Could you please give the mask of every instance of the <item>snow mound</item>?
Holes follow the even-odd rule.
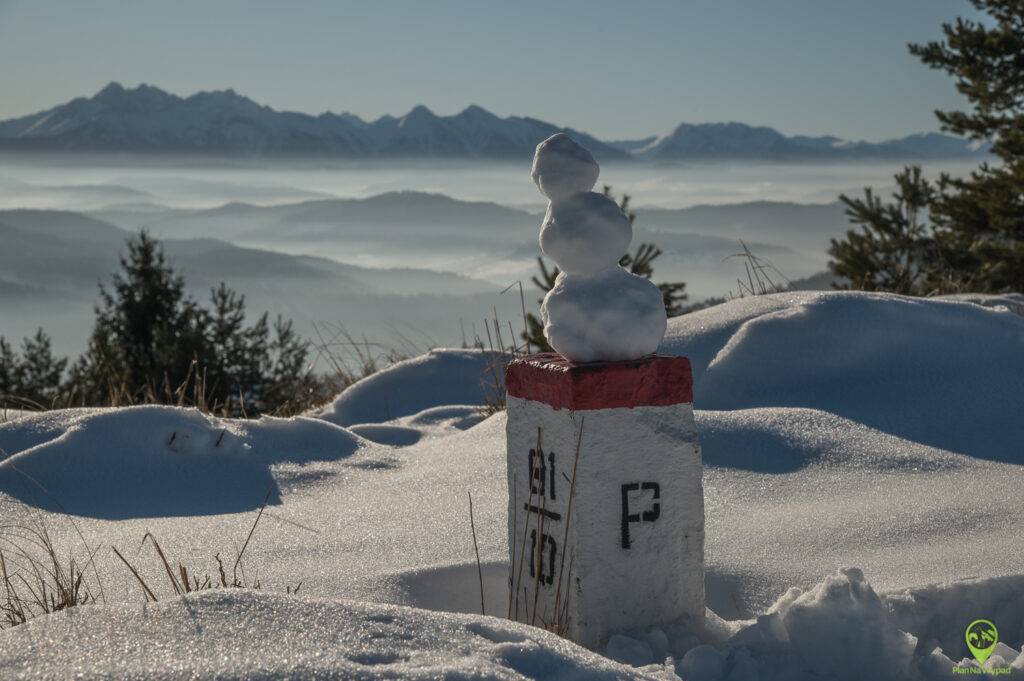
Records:
[[[348,427],[348,430],[370,441],[396,447],[404,447],[412,445],[419,441],[423,435],[422,431],[410,427],[381,424],[359,424]]]
[[[794,588],[782,597],[768,613],[749,629],[737,636],[741,641],[748,635],[769,643],[764,647],[772,649],[770,636],[785,631],[786,642],[776,648],[792,659],[786,666],[792,674],[793,668],[802,670],[802,675],[843,679],[904,679],[909,677],[916,644],[916,639],[896,627],[881,599],[867,582],[859,569],[847,567],[806,592]],[[753,639],[751,647],[758,648]]]
[[[823,410],[908,440],[976,457],[1024,464],[1024,418],[1024,319],[1001,308],[990,309],[970,303],[851,292],[809,293],[778,294],[734,301],[672,320],[661,351],[689,357],[693,363],[695,407],[711,411],[766,407],[803,407]]]
[[[0,463],[0,490],[26,503],[49,510],[110,519],[227,513],[258,508],[265,499],[280,504],[280,490],[270,467],[276,464],[335,460],[351,456],[364,442],[346,430],[320,420],[305,418],[282,419],[266,417],[253,421],[221,420],[190,409],[161,406],[144,406],[119,409],[74,409],[45,412],[0,425],[0,450],[8,453]]]
[[[9,681],[24,681],[75,677],[162,680],[325,679],[545,679],[565,681],[651,679],[649,675],[610,661],[542,630],[488,617],[435,613],[403,607],[338,601],[313,601],[258,592],[209,592],[141,607],[86,606],[58,613],[0,632],[0,667]]]
[[[482,412],[478,405],[450,405],[427,409],[404,420],[408,425],[415,427],[440,427],[458,430],[465,430],[475,425],[484,419]]]
[[[963,293],[939,296],[938,299],[967,302],[991,308],[1003,308],[1020,316],[1024,316],[1024,294],[1020,293],[992,294]]]
[[[483,405],[496,398],[504,391],[503,378],[507,356],[501,353],[474,349],[435,349],[421,356],[403,361],[359,381],[345,390],[329,405],[318,414],[319,418],[341,426],[384,422],[401,417],[413,415],[429,408],[447,405]]]
[[[964,627],[979,612],[998,613],[1000,623],[1000,659],[985,666],[1013,665],[1013,678],[1024,678],[1024,654],[1020,650],[1020,628],[1024,615],[1024,598],[1020,595],[1021,577],[981,580],[971,585],[956,584],[938,585],[897,595],[878,594],[858,568],[842,568],[809,589],[791,588],[764,613],[749,621],[725,622],[709,611],[706,629],[696,633],[679,624],[612,637],[604,651],[608,656],[651,671],[662,670],[666,677],[705,681],[799,679],[854,681],[861,679],[919,680],[951,678],[953,666],[975,666],[963,638]],[[988,595],[984,598],[959,599],[966,591]],[[934,636],[936,626],[948,629],[948,638]],[[993,610],[975,610],[979,606],[992,606]]]
[[[1019,650],[1024,643],[1024,574],[981,579],[970,579],[947,584],[936,584],[888,593],[885,598],[890,613],[900,629],[913,632],[925,649],[940,648],[956,660],[970,656],[964,644],[964,632],[967,622],[973,620],[977,614],[998,623],[1000,641]],[[1024,665],[1024,657],[1018,661]]]
[[[878,472],[907,473],[941,471],[969,466],[971,459],[875,430],[827,412],[802,408],[756,408],[730,411],[696,411],[696,417],[705,466],[773,474],[794,472],[808,466],[830,469],[869,470]]]
[[[552,347],[565,357],[575,362],[610,361],[634,359],[655,352],[665,331],[666,319],[662,295],[657,286],[648,280],[631,274],[619,266],[614,266],[595,275],[559,274],[553,287],[545,296],[541,309],[545,335]]]

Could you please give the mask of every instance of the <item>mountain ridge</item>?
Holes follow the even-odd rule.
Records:
[[[311,114],[271,109],[230,89],[198,92],[184,98],[144,83],[130,90],[113,81],[90,98],[80,97],[46,110],[0,122],[0,149],[28,152],[96,152],[186,154],[269,157],[400,158],[515,160],[529,159],[537,143],[558,131],[573,135],[601,161],[780,160],[919,159],[981,156],[986,148],[965,140],[938,133],[922,133],[880,142],[851,141],[832,136],[785,135],[772,128],[741,123],[682,123],[667,134],[635,140],[603,141],[587,133],[527,116],[500,117],[473,103],[454,115],[439,116],[420,103],[402,117],[384,115],[369,122],[350,112]]]

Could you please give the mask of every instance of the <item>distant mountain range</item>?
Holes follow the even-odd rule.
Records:
[[[938,133],[923,133],[875,143],[860,141],[850,141],[831,136],[786,136],[769,127],[758,127],[732,122],[733,123],[681,124],[668,135],[634,142],[628,141],[614,142],[610,144],[637,158],[659,161],[737,159],[771,160],[900,159],[958,158],[986,154],[987,147],[955,137]]]
[[[501,118],[474,105],[453,116],[437,116],[421,104],[403,117],[384,116],[371,123],[351,114],[310,115],[275,111],[229,89],[180,97],[147,84],[129,90],[113,82],[91,97],[80,97],[43,112],[0,122],[0,148],[8,151],[126,153],[270,157],[321,157],[355,159],[390,158],[528,160],[538,142],[560,130],[580,140],[601,161],[690,161],[741,160],[779,161],[958,158],[985,154],[986,148],[957,137],[935,133],[918,134],[880,142],[849,141],[835,137],[786,136],[771,128],[734,123],[682,124],[665,136],[605,142],[583,132],[526,117]]]
[[[453,116],[440,117],[421,105],[400,118],[384,116],[370,123],[348,113],[323,113],[318,116],[272,110],[230,90],[198,93],[184,99],[146,84],[130,90],[112,82],[91,98],[80,98],[36,114],[0,122],[0,144],[10,149],[62,151],[119,151],[274,156],[322,156],[355,158],[392,157],[513,159],[531,152],[539,141],[559,131],[568,132],[602,158],[624,158],[629,155],[588,135],[531,118],[511,117],[502,119],[474,105]]]
[[[582,132],[528,117],[499,117],[474,104],[452,116],[438,116],[420,104],[402,117],[384,116],[370,123],[350,113],[313,115],[272,110],[230,90],[199,93],[183,98],[146,84],[129,90],[112,82],[91,98],[81,97],[42,112],[0,122],[0,149],[30,152],[118,152],[273,157],[396,158],[527,160],[538,142],[558,131],[570,133],[602,160],[688,161],[734,159],[793,161],[810,160],[955,158],[983,155],[987,149],[969,141],[933,132],[875,143],[846,141],[835,137],[786,136],[773,129],[737,123],[681,124],[666,136],[604,142]]]

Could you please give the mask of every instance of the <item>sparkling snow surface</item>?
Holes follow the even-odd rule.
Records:
[[[95,561],[107,602],[0,632],[0,678],[127,676],[157,667],[173,678],[287,678],[313,668],[324,678],[426,678],[425,659],[451,678],[575,678],[558,670],[584,670],[577,678],[629,678],[585,652],[535,632],[528,657],[472,634],[474,625],[513,632],[511,624],[335,601],[342,598],[475,613],[481,606],[466,494],[472,493],[488,614],[505,615],[507,571],[504,418],[501,413],[479,423],[468,404],[480,403],[483,377],[467,368],[476,358],[458,350],[437,351],[363,381],[324,412],[335,423],[361,424],[362,436],[318,419],[223,421],[171,408],[69,411],[16,417],[1,424],[0,515],[7,523],[45,522],[62,550],[97,550]],[[1011,664],[1024,674],[1024,586],[1021,524],[1024,520],[1024,319],[1005,306],[851,293],[798,293],[739,300],[672,320],[661,352],[690,356],[694,370],[696,415],[705,461],[708,630],[698,633],[670,627],[614,637],[603,651],[664,679],[944,678],[967,653],[962,631],[979,615],[997,621],[1003,646],[987,664]],[[155,553],[139,543],[147,530],[156,535],[169,559],[214,574],[213,553],[234,556],[268,492],[272,501],[249,547],[245,567],[258,573],[266,593],[174,599]],[[139,567],[162,601],[143,612],[141,591],[109,547],[116,546]],[[373,613],[387,613],[413,640],[390,631],[368,644]],[[279,593],[300,580],[303,598],[293,600]]]
[[[311,602],[296,598],[255,592],[209,593],[161,603],[146,608],[102,606],[59,614],[46,621],[34,621],[7,634],[2,662],[25,679],[89,678],[102,668],[118,678],[147,679],[380,679],[541,679],[577,681],[651,678],[644,674],[590,652],[542,630],[509,622],[383,605],[325,601]]]

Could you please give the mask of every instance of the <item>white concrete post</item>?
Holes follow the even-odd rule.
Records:
[[[589,648],[601,646],[612,633],[665,624],[686,617],[699,624],[704,614],[704,520],[701,459],[693,415],[691,368],[686,358],[651,356],[635,360],[575,364],[555,353],[518,358],[507,367],[508,414],[507,431],[511,615],[516,620],[551,629]]]

